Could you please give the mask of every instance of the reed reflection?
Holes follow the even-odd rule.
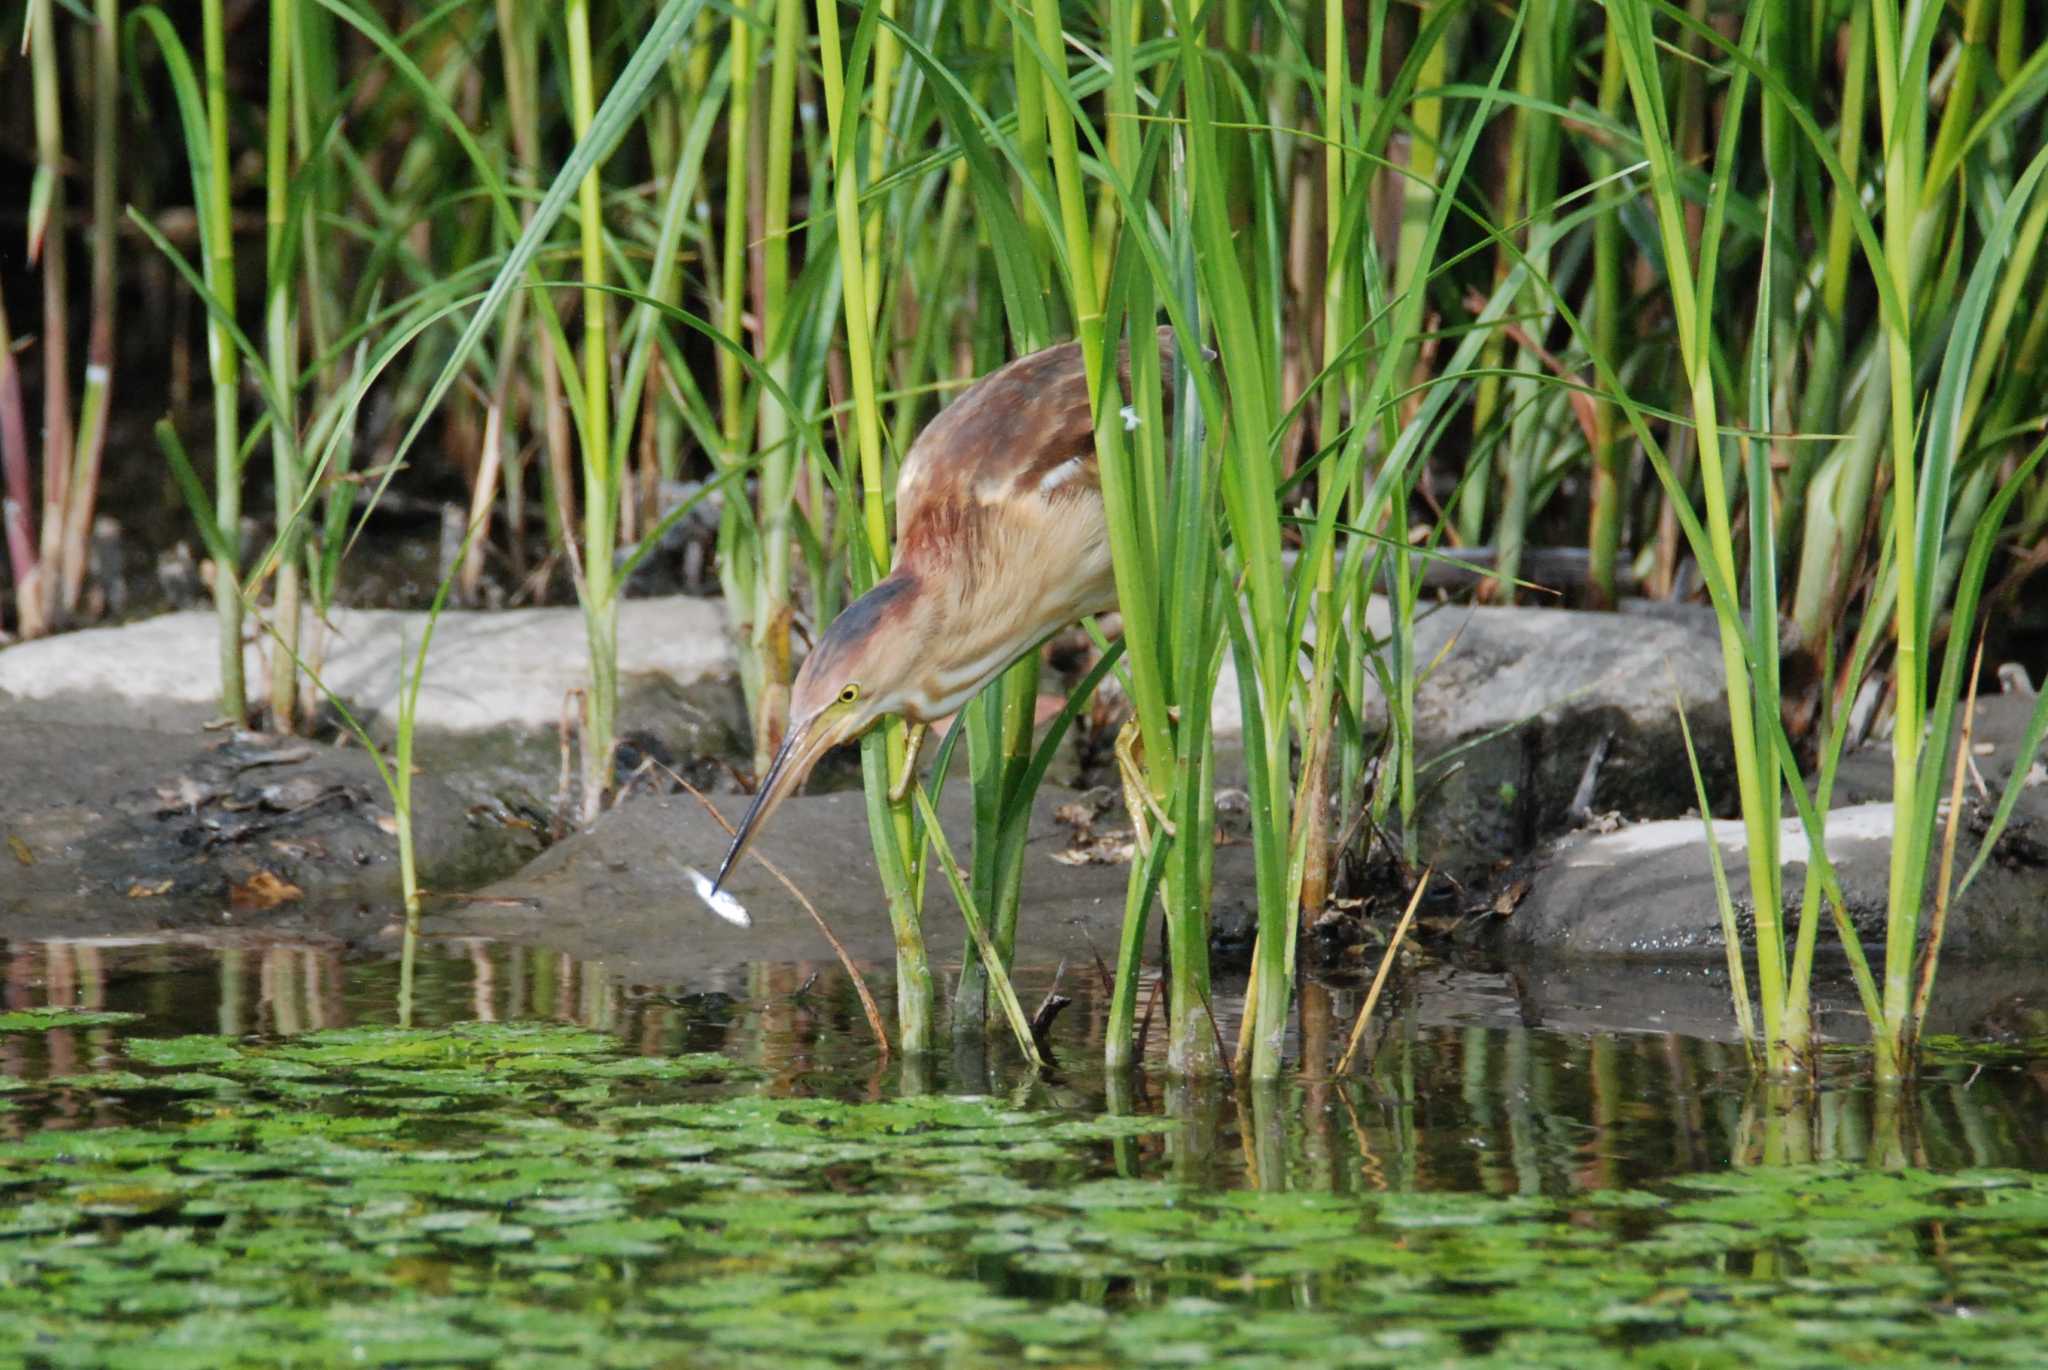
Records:
[[[1050,1080],[1036,1077],[1002,1038],[920,1061],[881,1060],[850,982],[835,962],[755,964],[714,989],[629,983],[604,963],[479,938],[421,939],[411,973],[412,1019],[421,1026],[547,1018],[613,1034],[648,1056],[715,1051],[753,1069],[750,1090],[854,1099],[933,1091],[1003,1095],[1021,1107],[1164,1114],[1174,1127],[1104,1149],[1105,1169],[1185,1183],[1345,1193],[1444,1190],[1553,1197],[1630,1186],[1719,1167],[1821,1164],[2048,1169],[2048,1063],[2021,1051],[1932,1066],[1906,1091],[1875,1091],[1854,1056],[1810,1084],[1755,1086],[1736,1047],[1669,1033],[1582,1034],[1430,1018],[1441,996],[1397,984],[1372,1028],[1368,1063],[1348,1077],[1306,1068],[1256,1090],[1225,1076],[1188,1080],[1162,1074],[1155,1050],[1141,1070],[1110,1082],[1098,1070],[1105,1005],[1093,977],[1067,976],[1059,986],[1076,1001],[1050,1033],[1059,1068]],[[143,1014],[139,1023],[0,1032],[0,1084],[18,1096],[0,1131],[104,1125],[165,1104],[93,1086],[94,1073],[126,1070],[125,1036],[200,1033],[283,1038],[326,1029],[399,1022],[404,989],[396,957],[355,957],[339,942],[317,938],[184,934],[157,939],[0,941],[5,1008],[102,1008]],[[1356,985],[1309,983],[1302,994],[1301,1054],[1328,1063],[1348,1035],[1362,997]],[[1019,994],[1033,1000],[1058,980],[1058,967],[1024,967],[1016,973]],[[1219,985],[1218,1026],[1229,1041],[1237,1006]]]

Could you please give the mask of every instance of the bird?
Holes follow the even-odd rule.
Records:
[[[895,714],[913,725],[906,781],[925,727],[952,714],[1010,665],[1068,623],[1116,608],[1116,589],[1096,456],[1088,383],[1079,343],[1068,341],[1019,357],[971,384],[922,431],[903,460],[898,476],[896,559],[890,572],[840,613],[821,635],[790,686],[788,731],[733,837],[709,892],[715,896],[759,829],[826,753]],[[1171,375],[1175,335],[1165,326],[1155,332],[1164,374]],[[1129,346],[1119,354],[1119,379],[1129,400]],[[1127,429],[1138,420],[1127,402],[1122,414]]]

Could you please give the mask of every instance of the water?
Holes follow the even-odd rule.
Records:
[[[2048,1300],[2048,1038],[1945,1047],[1912,1092],[1871,1091],[1853,1053],[1828,1059],[1816,1090],[1760,1091],[1729,1044],[1666,1033],[1570,1033],[1516,1025],[1517,994],[1499,975],[1437,967],[1409,977],[1366,1075],[1342,1080],[1297,1075],[1269,1088],[1099,1074],[1100,997],[1069,971],[1052,1079],[1033,1077],[1003,1041],[922,1064],[884,1059],[836,966],[755,965],[725,992],[678,996],[557,954],[476,940],[426,945],[414,973],[410,1030],[400,1029],[400,965],[317,942],[0,943],[0,1364],[844,1365],[849,1364],[1704,1364],[1927,1360],[2034,1363]],[[1358,996],[1344,984],[1308,988],[1308,1032],[1342,1037]],[[49,1019],[51,1002],[129,1018]],[[1052,981],[1046,970],[1022,988],[1028,1008]]]

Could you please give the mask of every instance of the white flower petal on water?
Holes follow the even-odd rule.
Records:
[[[728,922],[743,928],[751,927],[751,918],[747,910],[727,891],[713,889],[713,881],[695,868],[685,868],[685,872],[690,879],[698,896],[713,913]]]

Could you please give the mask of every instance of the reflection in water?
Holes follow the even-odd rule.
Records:
[[[1035,1080],[1002,1034],[923,1062],[880,1061],[850,983],[834,963],[757,963],[727,992],[687,994],[621,983],[604,966],[547,950],[468,938],[423,940],[410,974],[410,1014],[419,1025],[541,1018],[612,1032],[644,1055],[717,1051],[759,1070],[767,1094],[873,1098],[891,1090],[995,1094],[1040,1109],[1165,1113],[1185,1126],[1116,1146],[1122,1169],[1205,1185],[1332,1191],[1456,1190],[1501,1195],[1552,1195],[1633,1186],[1681,1173],[1721,1167],[1849,1160],[1883,1166],[2048,1168],[2048,1061],[2016,1059],[1936,1065],[1905,1095],[1871,1090],[1856,1057],[1846,1057],[1812,1089],[1754,1086],[1737,1048],[1672,1034],[1571,1034],[1497,1025],[1503,1014],[1428,1017],[1445,998],[1407,984],[1392,995],[1369,1070],[1344,1080],[1306,1071],[1258,1088],[1221,1079],[1179,1081],[1154,1072],[1106,1082],[1097,1070],[1107,1005],[1091,985],[1071,976],[1061,988],[1076,1000],[1053,1034],[1062,1073]],[[273,1037],[401,1019],[405,972],[398,958],[352,959],[338,940],[198,937],[0,942],[6,1010],[57,1006],[142,1013],[135,1023],[0,1034],[0,1089],[50,1081],[0,1117],[0,1131],[87,1127],[131,1120],[139,1104],[89,1088],[93,1073],[123,1069],[122,1037],[211,1033]],[[1311,983],[1303,991],[1301,1044],[1309,1059],[1332,1060],[1357,1010],[1358,988]],[[1019,973],[1019,994],[1043,992],[1051,971]]]

